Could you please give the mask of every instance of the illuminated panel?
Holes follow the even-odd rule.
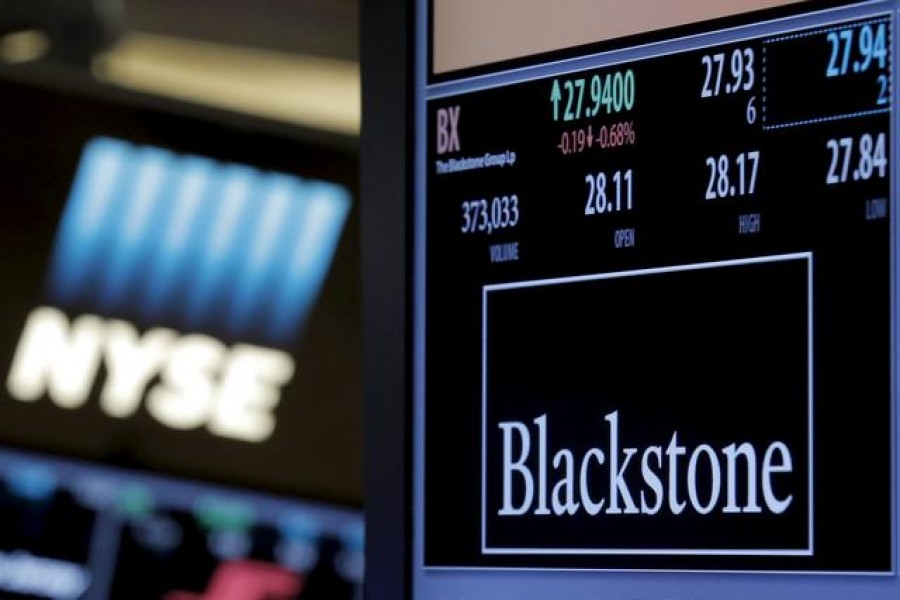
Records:
[[[348,192],[338,185],[274,173],[99,137],[86,145],[58,231],[46,285],[45,305],[33,309],[26,320],[6,382],[6,389],[18,402],[35,403],[47,396],[59,409],[82,409],[100,380],[99,405],[107,416],[120,419],[138,416],[143,403],[152,419],[174,430],[193,430],[204,425],[216,436],[257,443],[268,440],[276,430],[276,410],[296,371],[294,348],[330,266],[350,206]]]
[[[220,163],[196,156],[181,156],[158,148],[137,146],[102,137],[87,145],[59,231],[48,288],[51,304],[132,318],[141,322],[168,325],[184,331],[208,331],[224,339],[254,340],[282,347],[291,342],[300,331],[327,272],[350,206],[348,192],[337,185],[260,171],[246,166]]]
[[[311,600],[351,598],[360,593],[364,565],[362,520],[358,512],[329,505],[222,487],[0,448],[0,567],[0,593],[5,598],[159,598],[174,600],[202,598],[239,598],[243,600],[264,600],[272,597]]]
[[[648,0],[566,0],[550,3],[539,0],[434,0],[433,69],[435,73],[443,73],[641,33],[805,1],[799,0],[689,0],[674,2]]]
[[[455,4],[434,0],[420,20],[416,127],[414,471],[414,598],[469,597],[660,599],[667,598],[897,598],[897,499],[895,190],[896,2],[772,3],[561,3],[538,10],[530,3]],[[482,27],[494,30],[492,43],[482,43]],[[450,59],[450,44],[470,52]],[[617,39],[654,30],[653,36]]]

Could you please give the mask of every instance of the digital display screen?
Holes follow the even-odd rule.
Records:
[[[437,22],[449,9],[420,1],[417,28],[414,248],[413,525],[413,598],[608,598],[612,599],[895,598],[900,590],[897,574],[896,282],[894,220],[897,2],[768,3],[754,12],[699,2],[714,21],[678,21],[617,37],[577,38],[545,55],[509,49],[504,63],[492,49],[451,71],[430,61],[460,22]],[[619,14],[599,6],[581,13],[581,20]],[[517,32],[516,13],[506,13],[506,27]]]
[[[68,600],[87,598],[121,598],[177,600],[238,597],[250,600],[264,600],[272,597],[306,600],[360,597],[364,564],[362,520],[357,512],[326,505],[252,493],[248,491],[98,466],[92,463],[0,449],[0,524],[0,594],[4,598],[46,598]]]
[[[17,142],[0,145],[0,190],[10,201],[1,224],[0,271],[4,278],[4,319],[0,327],[0,440],[2,444],[301,496],[357,504],[361,503],[361,454],[357,224],[354,207],[356,157],[352,151],[277,135],[210,115],[193,117],[174,109],[151,108],[148,99],[55,91],[22,82],[0,81],[6,108],[19,117],[2,122],[2,137]]]
[[[0,194],[7,201],[0,224],[0,306],[5,317],[0,324],[0,597],[72,600],[85,598],[350,600],[361,598],[364,567],[361,503],[361,403],[355,153],[352,148],[267,124],[84,84],[60,90],[14,77],[2,77],[0,91],[5,117],[0,124]]]

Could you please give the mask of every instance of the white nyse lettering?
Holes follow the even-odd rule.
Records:
[[[215,383],[214,378],[216,369],[221,362],[226,349],[220,342],[210,337],[201,335],[188,335],[180,339],[171,349],[167,363],[161,374],[162,382],[149,391],[147,397],[147,409],[159,422],[176,429],[191,429],[201,426],[209,420],[214,404]]]
[[[103,320],[87,314],[78,318],[70,325],[67,316],[59,310],[47,306],[33,310],[28,319],[7,380],[7,388],[12,396],[22,401],[33,402],[47,394],[54,403],[61,407],[72,409],[82,406],[88,397],[99,366],[104,334]]]
[[[107,415],[118,418],[130,417],[136,413],[146,392],[146,411],[165,426],[181,430],[193,429],[206,425],[214,435],[250,442],[262,442],[272,435],[276,423],[274,411],[280,400],[281,389],[289,382],[295,371],[294,359],[285,352],[241,343],[230,349],[214,338],[197,334],[181,335],[170,329],[154,328],[141,335],[134,325],[120,320],[104,321],[92,315],[80,316],[71,322],[63,312],[55,308],[41,307],[33,311],[27,321],[7,381],[7,387],[12,397],[24,402],[34,402],[47,395],[57,406],[72,409],[85,405],[98,376],[101,359],[105,365],[106,378],[100,393],[100,406]]]
[[[280,397],[280,388],[290,380],[294,372],[294,362],[286,352],[246,345],[237,345],[232,351],[226,363],[216,400],[216,409],[209,422],[209,429],[217,435],[260,443],[271,435],[275,426],[274,412]]]
[[[122,418],[132,416],[138,408],[145,389],[152,377],[158,373],[167,357],[169,349],[176,336],[174,331],[166,329],[153,329],[141,337],[134,326],[124,321],[111,321],[108,326],[105,354],[105,363],[107,367],[107,378],[101,393],[100,402],[104,411],[111,416]]]

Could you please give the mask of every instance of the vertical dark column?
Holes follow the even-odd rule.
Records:
[[[361,59],[363,91],[363,113],[361,189],[363,291],[364,375],[366,410],[366,495],[367,538],[366,597],[387,600],[405,597],[412,542],[409,515],[410,455],[408,438],[410,375],[408,365],[411,325],[407,310],[408,218],[407,207],[411,206],[411,173],[407,170],[412,113],[411,63],[412,57],[412,3],[404,0],[387,0],[361,3]]]

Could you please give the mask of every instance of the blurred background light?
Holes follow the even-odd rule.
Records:
[[[9,33],[0,37],[0,60],[9,63],[21,63],[39,60],[46,55],[50,47],[50,41],[47,35],[41,31],[35,30],[25,30]]]
[[[360,89],[358,63],[350,60],[296,54],[137,32],[127,34],[114,46],[95,61],[94,74],[107,82],[137,90],[348,135],[358,135],[360,119]]]
[[[33,63],[64,65],[85,71],[110,85],[351,137],[357,137],[360,125],[360,83],[358,57],[358,0],[92,0],[1,0],[0,5],[0,62],[20,68]]]

